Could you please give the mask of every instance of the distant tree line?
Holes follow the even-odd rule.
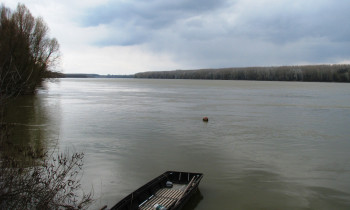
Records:
[[[135,78],[146,78],[169,79],[195,79],[218,80],[254,80],[277,81],[309,81],[332,82],[350,82],[350,65],[344,64],[340,65],[316,65],[294,66],[266,67],[256,67],[234,68],[208,69],[190,70],[161,71],[157,72],[144,72],[135,74]]]
[[[97,74],[92,74],[76,73],[75,74],[73,73],[69,74],[62,74],[61,73],[60,78],[97,78],[100,76]]]
[[[1,96],[28,94],[34,93],[37,87],[40,86],[44,78],[50,77],[54,76],[53,72],[59,58],[59,45],[56,39],[48,37],[48,28],[43,19],[39,17],[37,18],[33,17],[29,10],[22,4],[18,4],[17,9],[13,11],[3,5],[0,8],[0,92]]]
[[[67,74],[57,73],[59,74],[55,77],[62,78],[132,78],[135,76],[133,75],[110,75],[112,74],[104,75],[94,74],[76,73],[65,73]]]

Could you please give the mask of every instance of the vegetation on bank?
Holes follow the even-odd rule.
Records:
[[[111,74],[105,75],[95,74],[77,73],[67,73],[65,74],[61,74],[56,76],[56,78],[132,78],[135,76],[133,75],[109,75]]]
[[[0,209],[85,209],[92,203],[92,193],[85,194],[80,191],[80,181],[81,179],[84,153],[74,153],[71,155],[55,153],[50,154],[39,149],[34,149],[33,147],[13,144],[7,137],[1,136],[0,146],[1,146],[0,152],[1,156],[0,169]]]
[[[168,79],[196,79],[219,80],[254,80],[277,81],[308,81],[331,82],[350,82],[350,65],[344,64],[342,65],[316,65],[294,66],[266,67],[257,67],[235,68],[208,69],[192,70],[158,71],[160,72],[144,72],[135,74],[135,78],[145,78]]]
[[[24,5],[20,4],[14,12],[2,5],[0,9],[0,209],[86,209],[92,201],[92,193],[85,194],[81,192],[80,184],[84,153],[60,154],[56,151],[50,153],[43,148],[38,148],[16,144],[11,138],[11,130],[15,125],[4,121],[4,115],[13,113],[5,113],[4,105],[15,97],[26,94],[34,94],[45,78],[56,77],[60,74],[54,71],[59,58],[59,45],[57,40],[48,36],[48,28],[41,18],[34,18]],[[27,136],[21,136],[26,140]]]
[[[38,86],[40,86],[44,78],[51,77],[52,72],[54,72],[56,65],[59,60],[59,44],[55,38],[50,38],[48,34],[49,29],[41,17],[37,18],[33,17],[29,10],[22,4],[18,4],[17,10],[13,11],[3,5],[0,8],[0,92],[1,96],[6,95],[11,95],[30,94],[34,93]]]

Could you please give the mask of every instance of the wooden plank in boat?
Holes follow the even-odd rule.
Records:
[[[162,188],[156,192],[154,197],[153,197],[139,208],[142,210],[154,209],[153,208],[155,204],[157,204],[161,205],[167,208],[172,205],[175,201],[182,196],[183,192],[182,190],[175,190],[166,188]]]
[[[180,197],[183,193],[183,191],[179,190],[175,190],[164,188],[156,192],[156,196],[166,197],[169,198],[176,198],[176,199]]]
[[[175,199],[161,197],[155,196],[153,197],[143,205],[139,208],[142,210],[154,209],[154,205],[158,204],[163,206],[167,208],[177,200]]]

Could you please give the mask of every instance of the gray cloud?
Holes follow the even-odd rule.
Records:
[[[152,28],[158,28],[163,27],[172,23],[178,19],[190,16],[195,14],[212,11],[225,5],[225,0],[193,0],[191,1],[185,0],[170,1],[158,0],[140,1],[134,0],[122,2],[116,1],[110,2],[105,5],[91,9],[88,13],[84,23],[87,25],[109,24],[115,22],[131,22],[136,25],[146,26]]]
[[[96,44],[101,45],[134,45],[143,44],[156,53],[167,53],[181,66],[192,68],[265,65],[289,65],[303,63],[333,63],[350,59],[350,29],[348,21],[350,17],[349,11],[350,7],[348,0],[326,0],[322,1],[316,0],[290,0],[277,2],[268,0],[262,1],[250,1],[250,5],[243,0],[237,1],[222,0],[190,1],[183,0],[176,1],[154,0],[150,1],[140,1],[112,2],[100,7],[89,10],[83,22],[85,26],[106,25],[110,30],[110,36]]]
[[[83,21],[84,26],[108,25],[111,29],[113,31],[110,38],[112,40],[103,40],[100,44],[111,44],[128,45],[139,44],[149,40],[149,37],[165,28],[170,27],[179,20],[188,18],[192,16],[209,12],[212,12],[226,4],[225,0],[199,0],[189,1],[185,0],[169,1],[158,0],[142,1],[131,1],[124,2],[111,2],[99,7],[90,10],[86,12],[86,16]]]
[[[305,7],[301,7],[299,4],[295,5],[291,4],[284,4],[276,7],[273,5],[268,5],[264,8],[256,11],[252,14],[246,14],[240,18],[241,25],[240,26],[248,36],[259,37],[272,42],[283,43],[297,40],[304,37],[327,37],[334,41],[349,41],[350,28],[348,23],[347,23],[350,18],[350,13],[346,12],[350,9],[349,1],[343,0],[338,1],[308,1],[313,3],[305,3]]]

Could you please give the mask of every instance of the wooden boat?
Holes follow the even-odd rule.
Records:
[[[115,210],[132,210],[136,209],[145,210],[161,209],[172,210],[176,210],[181,209],[194,193],[198,190],[198,186],[204,174],[198,173],[183,172],[171,171],[167,171],[149,182],[132,193],[127,196],[110,209]]]

